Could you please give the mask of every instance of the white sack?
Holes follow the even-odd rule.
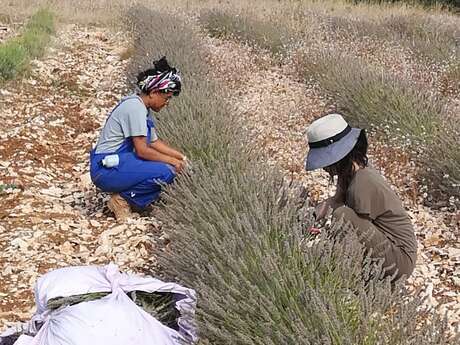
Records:
[[[33,337],[25,335],[21,335],[16,341],[14,344],[15,345],[30,345],[32,340],[33,340]]]
[[[175,345],[180,344],[180,336],[177,332],[165,326],[140,308],[121,290],[118,289],[109,295],[98,300],[81,303],[61,309],[51,314],[32,341],[29,345],[103,345],[107,344],[114,345]]]
[[[193,319],[196,303],[195,291],[173,283],[166,283],[154,278],[120,273],[117,266],[112,264],[103,267],[89,266],[68,267],[51,271],[40,278],[35,287],[35,295],[37,310],[30,323],[44,323],[29,345],[108,345],[177,345],[182,344],[181,339],[194,343],[198,340]],[[172,293],[176,301],[175,305],[180,314],[178,321],[179,332],[169,328],[162,324],[135,304],[125,293],[134,290],[149,292],[165,292]],[[50,299],[58,297],[66,297],[96,292],[111,292],[109,295],[94,301],[85,302],[51,311],[47,310],[47,303]]]

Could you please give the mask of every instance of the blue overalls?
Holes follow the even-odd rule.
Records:
[[[104,192],[118,193],[131,204],[143,209],[159,197],[161,190],[161,184],[168,184],[172,183],[176,175],[175,168],[171,165],[163,162],[143,160],[136,155],[132,138],[130,137],[125,139],[123,143],[115,153],[119,156],[119,165],[111,168],[107,168],[102,165],[102,159],[106,156],[114,153],[95,153],[95,147],[90,154],[90,172],[93,183]],[[147,117],[147,144],[150,144],[152,128],[154,128],[154,122]],[[124,101],[134,97],[130,96],[121,100],[114,110]],[[113,113],[113,109],[109,116]]]

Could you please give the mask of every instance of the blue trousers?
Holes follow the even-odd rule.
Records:
[[[119,166],[111,168],[106,168],[99,162],[108,154],[95,154],[93,150],[91,153],[91,167],[90,171],[92,181],[97,187],[106,192],[118,193],[131,204],[141,208],[144,208],[157,199],[161,191],[161,185],[172,183],[176,175],[174,167],[166,163],[154,161],[149,161],[141,159],[133,152],[118,153],[119,157]]]

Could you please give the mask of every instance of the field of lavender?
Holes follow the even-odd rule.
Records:
[[[285,184],[276,171],[260,161],[254,159],[251,142],[245,142],[244,133],[240,133],[235,143],[233,127],[242,125],[224,102],[220,103],[217,89],[209,79],[202,80],[202,75],[209,75],[199,35],[193,36],[188,22],[178,24],[179,19],[172,25],[159,14],[151,13],[168,35],[151,35],[145,30],[148,11],[142,10],[132,17],[133,22],[141,22],[138,27],[139,37],[151,37],[147,40],[136,40],[142,44],[141,56],[160,47],[182,65],[185,74],[192,60],[191,70],[194,74],[187,77],[193,92],[199,89],[199,93],[188,99],[181,99],[171,108],[169,137],[177,137],[176,145],[183,145],[185,135],[187,145],[201,148],[197,157],[194,150],[190,154],[198,164],[192,176],[178,183],[169,195],[166,208],[158,215],[171,231],[173,254],[162,258],[168,273],[198,290],[201,302],[199,310],[201,331],[209,343],[250,344],[311,343],[334,344],[411,343],[415,339],[422,343],[448,343],[447,331],[433,332],[431,326],[442,331],[443,325],[434,313],[424,312],[417,308],[421,303],[404,289],[391,292],[388,286],[379,282],[377,272],[371,272],[365,281],[361,280],[362,255],[359,248],[349,235],[344,236],[347,241],[333,240],[328,236],[312,242],[303,231],[313,222],[306,211],[306,199],[299,197],[300,191]],[[274,53],[283,53],[280,43],[290,39],[279,38],[277,30],[276,49],[272,49],[269,33],[273,24],[250,23],[246,25],[236,24],[232,37],[252,42],[252,37]],[[219,17],[216,22],[215,12],[204,12],[201,23],[213,22],[212,30],[217,31],[230,21],[239,21],[243,15]],[[196,137],[191,132],[197,121],[208,124],[208,118],[219,123],[219,127],[207,126],[206,134],[200,128]],[[347,233],[346,227],[337,223],[331,232]],[[345,262],[350,271],[341,270]],[[186,133],[178,130],[186,127]],[[185,51],[194,52],[196,57]],[[206,136],[205,145],[201,140]],[[202,85],[206,85],[210,95]],[[427,322],[423,327],[419,322]]]
[[[278,57],[281,64],[289,64],[294,78],[302,78],[308,83],[317,83],[322,90],[331,97],[331,106],[345,114],[353,122],[383,135],[381,140],[397,142],[398,147],[411,151],[411,155],[419,161],[419,180],[436,195],[444,193],[443,198],[457,197],[458,206],[460,171],[457,140],[459,133],[458,118],[460,90],[458,62],[460,58],[458,18],[454,15],[437,18],[438,14],[418,12],[409,9],[399,10],[362,13],[330,14],[326,8],[313,9],[309,6],[298,5],[295,9],[284,5],[268,13],[237,11],[233,8],[204,11],[199,18],[200,22],[212,36],[232,38],[258,48],[267,50]]]
[[[66,33],[66,62],[82,59],[74,73],[93,73],[91,77],[112,72],[110,84],[101,78],[96,89],[85,78],[63,79],[47,85],[49,92],[64,91],[75,105],[69,115],[83,117],[77,126],[83,135],[74,134],[82,147],[90,145],[83,141],[93,139],[103,118],[91,103],[108,110],[108,103],[96,103],[102,96],[113,100],[132,86],[133,75],[163,54],[182,70],[185,91],[157,118],[161,135],[185,152],[194,165],[192,171],[180,177],[151,212],[121,226],[108,216],[98,190],[82,187],[81,196],[62,207],[64,216],[33,203],[35,217],[46,211],[45,233],[55,232],[43,240],[52,255],[54,243],[59,252],[59,261],[50,264],[36,263],[29,244],[42,223],[22,224],[17,220],[27,218],[23,205],[32,196],[23,188],[0,190],[0,205],[13,211],[0,216],[0,252],[9,253],[18,248],[27,259],[20,265],[36,266],[33,277],[53,267],[114,261],[127,269],[159,275],[195,289],[198,294],[197,320],[202,344],[363,344],[456,344],[460,337],[460,210],[460,158],[458,150],[460,95],[460,17],[445,9],[400,5],[353,4],[340,1],[257,1],[248,5],[243,1],[157,1],[134,5],[119,0],[108,12],[109,1],[78,3],[78,11],[69,11],[70,1],[47,3],[62,23],[55,36]],[[308,123],[326,111],[335,109],[341,110],[352,124],[368,129],[372,140],[371,160],[401,194],[414,222],[420,243],[418,265],[412,279],[392,287],[388,281],[380,279],[380,267],[370,264],[348,224],[327,222],[315,238],[305,232],[314,223],[311,206],[330,192],[326,174],[304,172],[302,158],[307,149],[303,132]],[[8,303],[16,297],[32,299],[30,287],[10,293],[14,281],[21,281],[19,261],[6,254],[0,257],[1,269],[12,266],[0,287],[2,322],[24,321],[29,315],[30,304]],[[13,127],[0,136],[0,185],[27,185],[13,160],[21,153],[13,148]],[[69,187],[76,170],[83,177],[88,163],[67,161],[57,186],[49,185],[47,191],[59,189],[75,196],[82,183]],[[85,236],[70,237],[66,222],[93,229]],[[20,90],[20,79],[0,85],[6,98]],[[39,2],[17,2],[23,16],[29,16]],[[32,67],[17,78],[31,78],[38,67]],[[82,256],[79,241],[84,237],[88,255]],[[43,168],[60,169],[54,160]],[[116,249],[135,235],[140,239]],[[12,313],[2,308],[20,308],[23,313]],[[38,63],[40,74],[48,69]],[[84,152],[78,151],[78,159],[85,159]],[[136,253],[135,259],[128,258],[131,250]]]

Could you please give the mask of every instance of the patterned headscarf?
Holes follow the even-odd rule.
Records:
[[[181,89],[181,78],[178,70],[172,68],[167,71],[159,72],[154,75],[148,75],[142,80],[138,82],[138,86],[142,92],[147,93],[160,91],[167,92],[172,92],[175,97],[180,93]]]

